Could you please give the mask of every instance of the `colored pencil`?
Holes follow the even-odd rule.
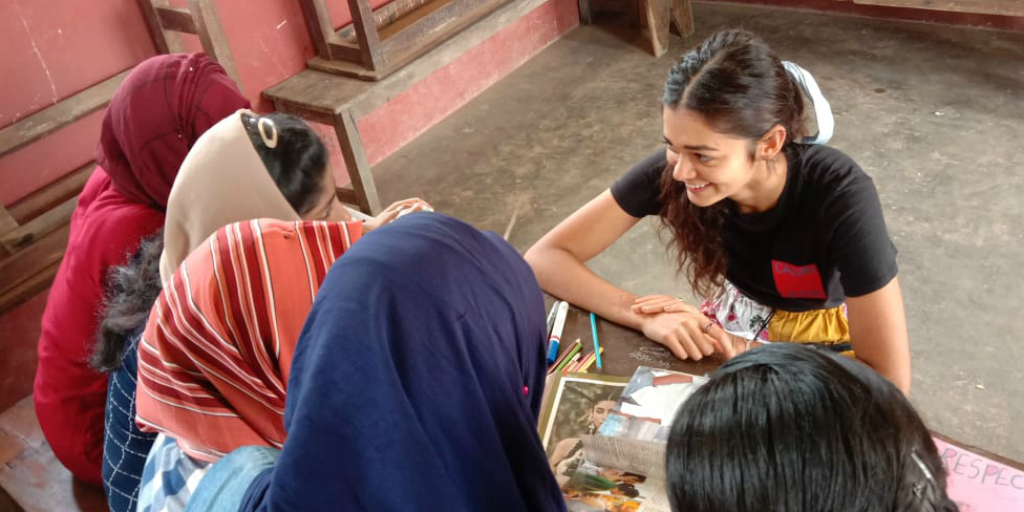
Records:
[[[596,356],[596,361],[597,369],[602,369],[601,351],[599,344],[596,320],[595,314],[591,311],[590,316],[594,349]]]
[[[576,354],[580,351],[582,347],[582,343],[574,344],[572,348],[565,359],[555,367],[555,372],[561,371]]]
[[[587,361],[585,361],[577,371],[579,373],[586,373],[591,365],[596,361],[596,357],[592,357]],[[603,352],[603,346],[599,350]]]
[[[577,338],[559,357],[553,364],[549,365],[548,369],[548,373],[552,373],[558,365],[560,365],[564,361],[566,357],[569,357],[572,350],[578,346],[582,346],[581,340]]]
[[[578,362],[570,367],[569,371],[574,373],[579,371],[579,369],[585,364],[587,360],[593,357],[593,352],[589,352],[585,355],[582,355],[582,350],[581,352],[582,356]]]
[[[580,351],[566,364],[562,368],[563,375],[567,375],[569,373],[570,369],[575,367],[581,359],[582,350]]]

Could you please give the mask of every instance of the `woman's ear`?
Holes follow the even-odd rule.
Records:
[[[764,134],[757,145],[756,156],[758,159],[771,160],[781,151],[785,144],[787,136],[786,128],[781,125],[775,125]]]

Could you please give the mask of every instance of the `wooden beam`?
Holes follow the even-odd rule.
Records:
[[[312,69],[302,71],[288,79],[263,91],[263,96],[274,102],[276,109],[324,124],[333,125],[333,118],[342,108],[350,108],[354,118],[360,119],[437,70],[453,61],[468,49],[476,46],[545,2],[545,0],[515,0],[500,7],[480,21],[471,25],[406,66],[396,70],[381,81],[374,83],[339,76],[322,70],[333,65],[330,61],[313,57],[308,63]]]
[[[299,0],[309,33],[319,56],[326,59],[332,59],[331,48],[327,45],[334,33],[333,25],[330,14],[323,0]]]
[[[185,9],[159,6],[155,7],[162,29],[177,32],[193,34],[197,34],[197,28],[191,12]]]
[[[336,190],[336,195],[340,202],[347,204],[354,205],[358,206],[358,200],[355,191],[351,187],[351,185],[347,185],[344,187],[338,187]]]
[[[161,25],[160,17],[157,13],[157,7],[168,7],[168,0],[137,0],[140,9],[154,45],[157,52],[161,54],[174,53],[180,53],[184,51],[184,47],[180,37],[177,33],[164,31]]]
[[[7,257],[0,261],[0,295],[4,295],[27,279],[56,262],[60,261],[66,249],[70,229],[69,225],[65,225],[58,229],[44,236],[38,241],[22,250]]]
[[[385,67],[385,62],[381,48],[379,35],[372,18],[372,11],[369,5],[369,0],[348,0],[351,14],[353,18],[353,24],[355,28],[364,66],[373,70],[377,70]]]
[[[12,232],[18,229],[19,225],[14,218],[4,206],[0,204],[0,235]]]
[[[655,57],[659,57],[665,53],[668,49],[669,45],[672,0],[646,0],[646,14],[647,30],[652,53]]]
[[[695,30],[691,0],[672,0],[672,20],[675,27],[681,37],[687,37],[693,34]]]
[[[43,214],[47,211],[69,199],[78,195],[96,167],[96,163],[90,163],[75,170],[55,182],[12,205],[8,210],[18,223],[22,224]]]
[[[858,4],[885,6],[969,13],[1020,17],[1024,17],[1024,0],[853,0]]]
[[[381,29],[395,22],[402,17],[424,5],[434,0],[393,0],[388,3],[372,11],[374,23],[377,28]],[[350,24],[337,31],[338,36],[346,41],[353,42],[357,40],[354,25]]]
[[[388,62],[388,73],[409,64],[428,52],[439,44],[486,17],[509,0],[436,0],[399,20],[381,31],[386,61]]]
[[[379,200],[373,179],[371,167],[366,156],[356,122],[349,110],[345,109],[337,115],[334,126],[350,180],[355,194],[356,203],[362,212],[373,215],[381,211]]]
[[[60,259],[43,268],[0,295],[0,315],[1,315],[23,302],[35,296],[50,287],[61,263]]]
[[[361,63],[363,58],[363,54],[358,44],[344,40],[339,35],[333,35],[328,43],[330,47],[331,56],[331,60],[343,60]]]
[[[73,197],[63,203],[13,230],[0,236],[0,243],[9,253],[13,254],[29,245],[36,240],[68,223],[77,205],[77,197]]]
[[[59,129],[89,114],[106,106],[117,89],[131,70],[127,70],[98,84],[94,85],[43,110],[31,115],[0,130],[0,156],[5,155],[33,142],[37,141]]]
[[[578,8],[580,24],[584,25],[588,25],[592,24],[592,15],[590,5],[590,0],[578,0]]]
[[[227,38],[218,15],[214,0],[188,0],[189,8],[195,20],[197,31],[205,53],[210,56],[220,64],[234,81],[244,96],[244,91],[237,68],[236,68]]]

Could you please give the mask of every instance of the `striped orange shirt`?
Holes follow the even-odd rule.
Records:
[[[284,221],[261,219],[234,223],[221,228],[184,260],[155,303],[139,346],[137,422],[142,431],[161,432],[176,439],[180,447],[195,459],[212,462],[241,445],[282,446],[285,439],[284,420],[286,385],[297,340],[318,291],[331,266],[363,233],[360,222]]]

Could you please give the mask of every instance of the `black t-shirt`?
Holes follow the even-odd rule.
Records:
[[[728,264],[726,277],[745,294],[763,304],[789,311],[803,311],[836,307],[848,296],[855,297],[878,291],[897,275],[896,249],[888,235],[879,199],[871,178],[847,155],[828,146],[795,144],[787,147],[788,172],[785,187],[776,206],[764,212],[742,214],[731,200],[727,199],[729,212],[723,235]],[[643,161],[613,184],[610,192],[623,210],[636,218],[660,214],[662,205],[658,198],[660,178],[668,167],[663,149]]]

